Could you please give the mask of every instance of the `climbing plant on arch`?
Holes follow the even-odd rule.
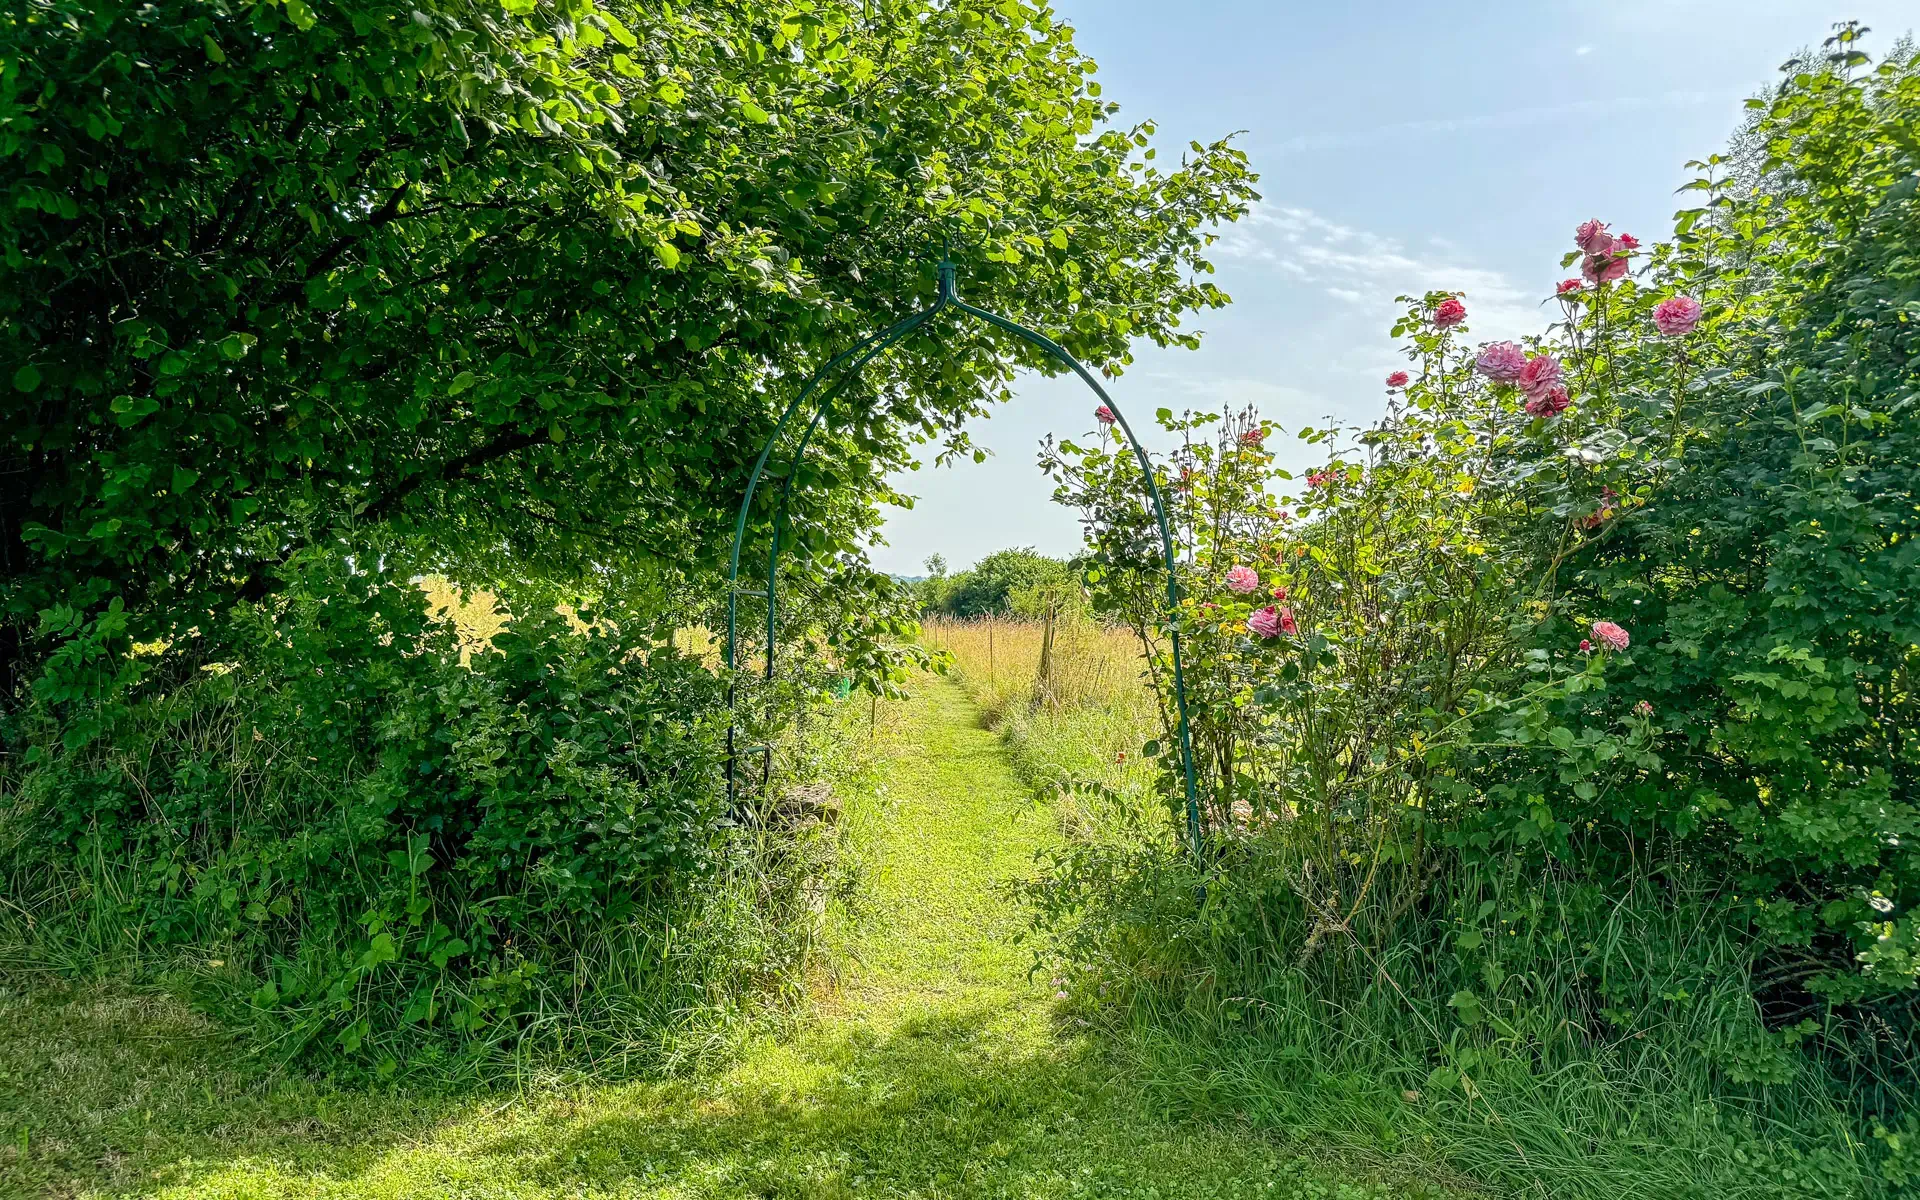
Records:
[[[728,568],[727,625],[723,659],[730,676],[738,669],[739,601],[745,595],[765,602],[764,678],[774,679],[778,614],[777,580],[781,545],[780,533],[795,473],[779,478],[779,497],[769,534],[764,587],[741,588],[740,570],[751,506],[777,443],[810,401],[814,404],[790,459],[797,465],[834,401],[872,358],[918,331],[949,308],[1025,340],[1073,371],[1105,404],[1137,458],[1160,535],[1165,568],[1174,701],[1188,840],[1197,859],[1202,850],[1201,827],[1178,626],[1172,619],[1178,604],[1179,588],[1171,528],[1148,454],[1133,432],[1121,408],[1083,364],[1057,342],[1015,321],[965,302],[957,293],[955,264],[945,258],[939,263],[937,295],[931,305],[854,344],[827,362],[809,378],[783,412],[755,461],[739,508]],[[738,761],[742,753],[771,756],[771,745],[737,746],[739,724],[736,718],[729,724],[726,773],[729,805],[737,799]],[[729,687],[729,705],[738,706],[738,683]]]

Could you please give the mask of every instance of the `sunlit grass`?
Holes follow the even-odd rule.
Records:
[[[1154,792],[1156,769],[1141,755],[1147,741],[1164,738],[1139,642],[1129,631],[1088,619],[1062,619],[1056,626],[1048,680],[1041,680],[1039,668],[1044,631],[1041,622],[985,617],[971,621],[929,621],[924,636],[929,644],[952,651],[956,676],[1012,751],[1016,767],[1030,783],[1055,794],[1064,827],[1076,837],[1105,837],[1140,826],[1121,817],[1142,817],[1148,830],[1162,827],[1162,807]]]
[[[917,700],[840,710],[873,749],[872,765],[846,787],[843,822],[865,876],[859,901],[831,916],[834,955],[816,990],[817,1019],[792,1038],[760,1037],[731,1062],[688,1077],[607,1086],[587,1078],[548,1079],[490,1093],[432,1094],[396,1087],[357,1088],[277,1074],[243,1054],[229,1034],[164,995],[132,994],[123,986],[0,975],[0,1196],[367,1197],[951,1198],[1158,1197],[1164,1200],[1271,1197],[1337,1200],[1448,1195],[1419,1158],[1347,1157],[1339,1164],[1304,1158],[1302,1147],[1191,1111],[1171,1113],[1108,1058],[1104,1045],[1054,1002],[1049,979],[1029,977],[1030,951],[1016,940],[1025,920],[1007,890],[1059,836],[1054,811],[1022,784],[978,711],[952,683],[926,679]]]

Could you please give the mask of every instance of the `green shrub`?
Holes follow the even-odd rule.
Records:
[[[1818,1186],[1848,1192],[1914,1178],[1912,1100],[1920,1075],[1920,701],[1920,370],[1916,370],[1920,61],[1907,50],[1869,71],[1849,25],[1758,106],[1756,174],[1729,179],[1712,158],[1671,243],[1646,249],[1590,220],[1563,265],[1582,268],[1552,299],[1558,319],[1524,345],[1470,346],[1460,293],[1403,297],[1408,371],[1391,376],[1389,416],[1364,432],[1303,431],[1329,454],[1298,486],[1265,449],[1271,429],[1252,415],[1160,418],[1187,442],[1158,469],[1186,548],[1180,612],[1197,764],[1206,783],[1207,870],[1183,862],[1174,844],[1120,839],[1071,851],[1037,899],[1060,953],[1151,1011],[1258,1010],[1259,1042],[1317,1072],[1357,1063],[1412,1093],[1451,1079],[1492,1113],[1529,1095],[1525,1080],[1591,1075],[1621,1115],[1642,1107],[1691,1130],[1688,1104],[1736,1125],[1732,1141],[1766,1162],[1750,1187],[1817,1190],[1779,1163],[1819,1159]],[[1086,512],[1094,602],[1152,640],[1163,726],[1146,751],[1170,748],[1169,666],[1158,563],[1135,464],[1106,440],[1050,450],[1062,497]],[[1590,1159],[1592,1192],[1624,1184]],[[1455,1153],[1474,1157],[1464,1124],[1454,1124]],[[1518,1157],[1485,1173],[1525,1179]]]
[[[337,1047],[388,1066],[423,1047],[472,1052],[542,1028],[547,1041],[641,1042],[696,1008],[724,1008],[748,994],[789,983],[808,936],[804,896],[825,864],[818,834],[739,831],[724,805],[725,681],[645,624],[584,612],[585,627],[545,607],[528,608],[465,667],[453,628],[430,621],[418,587],[332,559],[309,557],[274,604],[238,609],[223,641],[245,651],[236,662],[194,664],[189,647],[167,651],[156,674],[185,670],[179,686],[128,703],[102,718],[103,734],[74,749],[60,743],[72,712],[28,722],[29,765],[17,773],[1,824],[0,871],[37,920],[40,940],[91,956],[178,954],[221,962],[225,991],[248,984],[247,1010],[270,1027],[282,1053]]]

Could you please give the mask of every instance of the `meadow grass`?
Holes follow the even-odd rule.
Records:
[[[607,1085],[583,1074],[505,1079],[493,1091],[435,1092],[400,1086],[355,1087],[276,1071],[248,1055],[239,1039],[170,996],[110,979],[67,980],[15,967],[0,977],[0,1195],[48,1197],[956,1197],[1363,1198],[1451,1196],[1446,1172],[1422,1157],[1347,1153],[1332,1161],[1240,1121],[1196,1119],[1167,1109],[1164,1096],[1116,1068],[1105,1043],[1054,998],[1050,981],[1030,976],[1023,915],[1010,892],[1060,838],[1060,816],[1020,780],[979,710],[953,682],[929,679],[911,702],[843,706],[841,717],[872,744],[864,769],[842,784],[845,835],[864,882],[854,903],[828,911],[828,952],[813,982],[814,1015],[800,1030],[749,1037],[734,1058],[663,1079]]]

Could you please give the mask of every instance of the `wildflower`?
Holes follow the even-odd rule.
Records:
[[[1582,653],[1590,653],[1592,649],[1592,643],[1586,639],[1582,639],[1579,644],[1579,648]]]
[[[1641,717],[1651,717],[1654,713],[1654,709],[1649,701],[1643,699],[1634,705],[1634,712]]]
[[[1106,405],[1100,405],[1095,412],[1096,419],[1103,425],[1113,425],[1117,419],[1115,413]]]
[[[1438,305],[1434,311],[1432,318],[1436,327],[1443,329],[1451,328],[1464,320],[1467,314],[1463,303],[1457,298],[1450,297]]]
[[[1578,293],[1584,289],[1584,284],[1581,279],[1571,278],[1561,281],[1556,287],[1556,295],[1563,296],[1573,293]]]
[[[1570,405],[1570,398],[1565,388],[1557,384],[1539,394],[1531,396],[1523,406],[1526,412],[1530,415],[1541,418],[1555,416],[1564,411]]]
[[[1681,295],[1664,300],[1653,309],[1652,319],[1659,333],[1669,337],[1680,337],[1692,332],[1702,317],[1702,304],[1692,297]]]
[[[1229,589],[1240,594],[1246,594],[1255,591],[1260,583],[1258,574],[1253,568],[1243,565],[1236,565],[1228,570],[1225,575],[1225,582]]]
[[[1278,636],[1282,626],[1279,610],[1272,604],[1251,614],[1247,620],[1247,626],[1250,632],[1264,639],[1270,639]]]
[[[1595,621],[1591,628],[1593,637],[1613,650],[1620,651],[1627,649],[1630,644],[1630,634],[1622,627],[1609,621]]]
[[[1400,370],[1390,373],[1386,378],[1386,385],[1392,389],[1404,388],[1409,382],[1409,374],[1405,371]]]
[[[1596,218],[1592,218],[1578,225],[1575,232],[1575,241],[1580,249],[1590,255],[1610,253],[1614,245],[1614,239],[1607,230],[1607,225]]]
[[[1513,383],[1518,379],[1527,362],[1524,351],[1513,342],[1493,342],[1484,347],[1475,361],[1475,367],[1483,376],[1497,383]]]
[[[1563,376],[1561,364],[1551,355],[1541,354],[1527,360],[1517,377],[1516,381],[1520,387],[1530,398],[1542,396],[1561,384]]]

